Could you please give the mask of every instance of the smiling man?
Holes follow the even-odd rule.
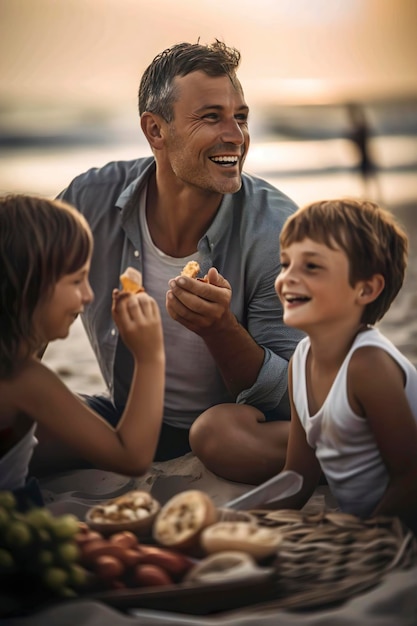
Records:
[[[113,425],[117,423],[125,406],[133,368],[132,358],[120,339],[111,317],[111,294],[126,266],[132,266],[142,272],[145,289],[158,301],[162,316],[166,354],[166,382],[164,418],[155,460],[165,460],[193,451],[211,471],[230,480],[258,483],[278,472],[284,464],[288,433],[287,364],[302,334],[283,325],[282,307],[274,291],[274,279],[279,270],[279,235],[282,225],[297,207],[288,197],[263,180],[241,173],[249,146],[248,107],[236,72],[240,62],[240,52],[216,40],[212,45],[182,43],[165,50],[154,59],[144,73],[139,88],[140,125],[154,156],[131,161],[110,163],[100,169],[92,169],[77,177],[60,196],[77,207],[89,221],[96,241],[89,277],[96,296],[82,318],[108,388],[105,395],[85,398],[88,403]],[[36,457],[45,459],[55,450],[55,469],[62,468],[65,455],[54,446],[47,449],[41,435]],[[181,269],[192,259],[199,263],[205,282],[181,275]]]

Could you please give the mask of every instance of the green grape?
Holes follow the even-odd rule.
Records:
[[[67,585],[68,579],[68,573],[64,569],[57,567],[52,566],[47,569],[44,573],[42,577],[43,582],[47,588],[53,591],[57,591],[61,589]]]
[[[13,571],[15,567],[15,562],[11,552],[3,548],[0,548],[0,574],[9,573]]]
[[[75,536],[79,530],[79,521],[75,516],[69,514],[56,517],[46,509],[37,507],[23,513],[12,507],[15,502],[12,494],[8,492],[0,492],[0,588],[6,585],[13,597],[16,596],[18,602],[27,597],[28,591],[33,590],[33,603],[37,603],[52,595],[62,598],[77,597],[77,589],[87,586],[88,572],[79,564],[80,550],[75,540]]]
[[[44,508],[34,508],[26,513],[26,520],[30,525],[39,530],[49,529],[54,522],[54,518],[48,509]]]
[[[57,557],[64,563],[72,563],[78,560],[80,555],[80,551],[77,545],[73,542],[68,541],[57,545],[56,550]]]
[[[0,506],[0,533],[4,530],[6,529],[10,522],[10,515],[9,513],[4,507]]]
[[[78,520],[75,516],[70,514],[66,514],[56,518],[54,520],[52,528],[53,535],[58,539],[63,540],[72,538],[78,532],[79,528],[79,524]]]
[[[0,491],[0,507],[3,507],[8,510],[11,511],[15,509],[17,505],[17,503],[16,499],[14,495],[11,491]]]
[[[47,567],[52,566],[55,560],[53,552],[51,550],[43,549],[38,552],[37,559],[37,564],[41,566],[42,567]]]
[[[5,534],[5,540],[6,546],[12,549],[15,548],[22,548],[30,545],[33,536],[30,529],[27,524],[22,521],[17,520],[6,529]]]
[[[86,585],[88,581],[88,572],[80,565],[76,563],[69,564],[68,572],[69,576],[68,580],[68,584],[73,587],[78,588],[82,587]]]
[[[40,544],[44,544],[44,545],[48,544],[52,542],[52,539],[51,532],[44,528],[36,529],[35,530],[36,538]]]

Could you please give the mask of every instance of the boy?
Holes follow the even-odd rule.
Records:
[[[285,323],[307,333],[292,357],[289,369],[289,384],[291,407],[291,425],[285,470],[294,470],[304,477],[302,491],[279,506],[301,508],[311,495],[323,470],[332,493],[343,511],[364,517],[380,514],[396,515],[416,531],[417,515],[417,373],[413,365],[373,325],[383,317],[402,286],[407,262],[408,239],[391,214],[371,202],[346,199],[313,203],[299,210],[287,220],[280,237],[282,269],[275,282],[276,291],[283,305]]]

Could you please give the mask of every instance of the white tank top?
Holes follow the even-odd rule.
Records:
[[[26,481],[29,463],[32,456],[34,447],[37,445],[38,441],[34,435],[36,428],[36,423],[34,423],[21,440],[0,459],[0,490],[14,490],[23,487]]]
[[[183,258],[170,257],[158,249],[152,241],[147,224],[145,202],[146,192],[142,194],[140,205],[140,222],[143,245],[143,283],[147,291],[158,303],[161,313],[166,354],[166,381],[164,409],[164,422],[170,425],[183,428],[189,428],[197,416],[210,406],[221,403],[233,401],[217,368],[214,360],[202,339],[171,318],[166,309],[166,296],[169,280],[180,274],[185,264],[191,260],[201,261],[198,252]]]
[[[355,414],[349,404],[347,392],[347,371],[352,354],[359,348],[365,346],[375,346],[384,350],[397,362],[404,372],[405,378],[405,392],[412,412],[417,422],[417,372],[415,368],[394,345],[375,328],[370,328],[356,337],[340,369],[323,405],[315,415],[309,415],[307,396],[306,373],[306,361],[310,346],[309,337],[304,338],[297,346],[292,362],[294,403],[309,444],[315,451],[332,492],[342,510],[363,517],[370,515],[384,494],[388,483],[388,475],[381,457],[372,432],[366,419]]]

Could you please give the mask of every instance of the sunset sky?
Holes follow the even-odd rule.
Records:
[[[347,92],[366,94],[417,92],[417,2],[413,0],[227,0],[108,0],[0,0],[0,99],[21,98],[25,101],[84,103],[93,101],[109,107],[136,101],[136,89],[142,72],[156,54],[173,43],[200,39],[205,43],[217,38],[240,49],[242,58],[240,74],[248,99],[270,99],[290,102],[342,96]]]

